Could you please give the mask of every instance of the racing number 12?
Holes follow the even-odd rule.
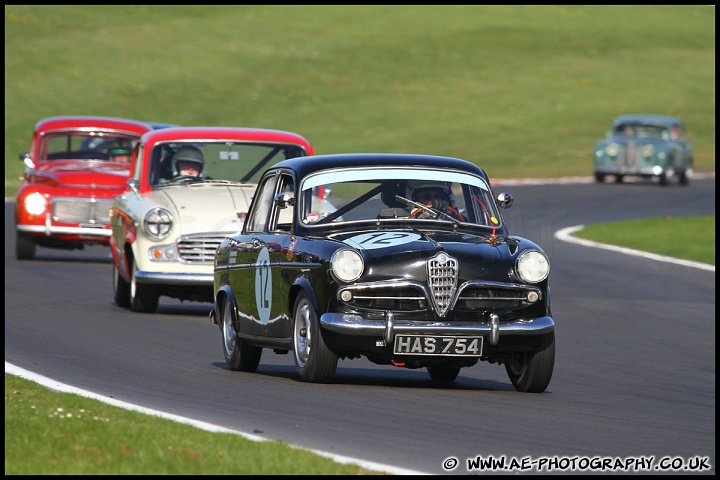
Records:
[[[268,325],[272,303],[272,283],[269,252],[267,248],[263,248],[259,254],[255,266],[256,270],[255,277],[255,300],[260,320],[263,325]]]
[[[258,265],[259,282],[258,283],[260,298],[258,309],[269,309],[269,287],[270,289],[269,281],[270,273],[269,260],[263,258]]]

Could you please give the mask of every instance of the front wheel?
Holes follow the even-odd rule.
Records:
[[[34,259],[36,250],[36,245],[31,237],[21,233],[16,232],[16,258],[19,260],[30,260]]]
[[[222,313],[222,323],[221,327],[222,331],[223,351],[225,359],[231,370],[235,371],[254,372],[257,370],[262,354],[262,348],[250,345],[242,339],[238,338],[234,326],[233,308],[229,297],[226,295]]]
[[[298,296],[295,306],[293,321],[293,335],[294,357],[297,371],[303,381],[316,383],[329,383],[334,376],[337,367],[338,357],[328,349],[322,337],[317,313],[304,292]]]
[[[132,270],[130,286],[130,307],[132,311],[142,313],[153,313],[157,308],[159,300],[159,295],[157,291],[157,287],[153,285],[143,284],[137,282],[137,271],[136,262],[132,261]]]
[[[129,308],[131,303],[130,298],[130,284],[122,278],[114,263],[113,264],[113,284],[114,300],[118,307]]]
[[[514,352],[511,358],[505,365],[508,376],[517,391],[530,393],[541,393],[546,389],[551,379],[553,373],[555,356],[555,352],[554,331],[543,335],[539,344],[533,351]]]
[[[689,183],[689,179],[687,170],[684,170],[678,174],[678,181],[680,185],[688,185]]]

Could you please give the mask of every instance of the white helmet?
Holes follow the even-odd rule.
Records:
[[[413,200],[414,193],[418,190],[431,188],[441,190],[447,199],[449,192],[449,188],[447,184],[443,182],[436,181],[430,180],[408,180],[406,187],[406,198]]]
[[[198,165],[198,175],[201,175],[204,164],[204,158],[202,152],[197,147],[191,146],[183,146],[175,152],[172,158],[172,172],[174,176],[180,176],[180,169],[177,162],[191,162]]]

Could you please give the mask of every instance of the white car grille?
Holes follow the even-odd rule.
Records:
[[[212,264],[214,261],[215,251],[224,239],[237,233],[238,232],[231,232],[227,233],[208,233],[188,235],[180,237],[177,242],[177,251],[181,261],[196,264]]]

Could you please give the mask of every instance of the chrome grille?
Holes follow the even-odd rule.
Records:
[[[188,235],[180,237],[176,243],[179,257],[184,262],[196,264],[212,264],[214,260],[215,251],[224,239],[237,233],[238,232],[231,232],[227,233],[208,233]]]
[[[57,197],[52,200],[52,213],[53,221],[65,223],[74,223],[95,224],[102,225],[110,223],[109,211],[113,201],[112,199],[78,198],[71,198]]]
[[[618,166],[625,169],[633,169],[637,168],[639,163],[638,156],[639,151],[637,142],[627,142],[622,150],[618,159]]]
[[[444,252],[440,252],[427,261],[427,276],[433,302],[437,313],[440,317],[444,317],[447,312],[454,295],[457,286],[458,272],[458,261]]]

